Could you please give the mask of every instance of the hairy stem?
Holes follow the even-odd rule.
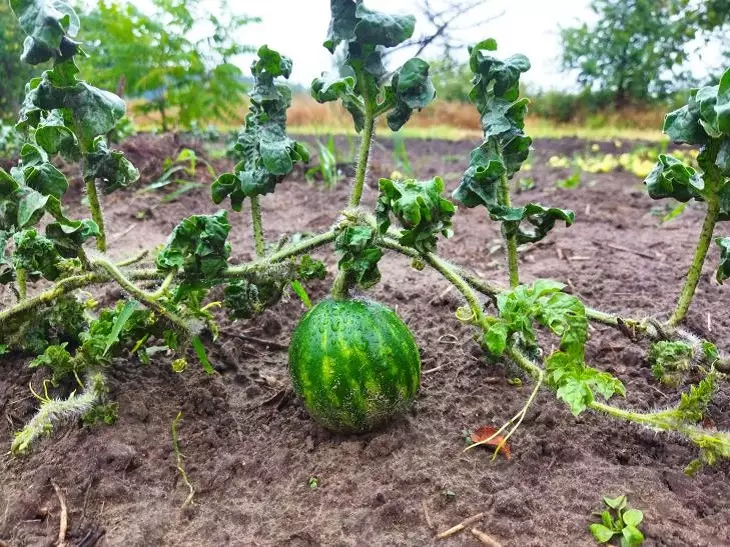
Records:
[[[262,218],[260,202],[259,196],[251,196],[250,198],[252,222],[253,233],[255,242],[256,257],[262,257],[265,253],[265,243]]]
[[[363,91],[365,114],[364,126],[359,149],[357,165],[354,184],[349,204],[350,207],[358,207],[361,200],[365,181],[367,174],[372,143],[374,135],[374,123],[375,121],[373,100],[367,96],[367,86],[363,85]]]
[[[27,453],[32,443],[44,434],[49,434],[55,425],[65,421],[69,422],[79,418],[92,409],[97,402],[103,397],[106,391],[104,375],[98,371],[88,373],[84,390],[78,396],[74,393],[67,400],[49,399],[44,399],[37,413],[23,429],[16,434],[11,446],[12,453],[18,455]]]
[[[97,249],[101,252],[106,252],[107,248],[105,225],[103,213],[96,186],[95,181],[92,177],[86,180],[86,188],[90,211],[93,220],[98,226],[100,234],[97,238]]]
[[[510,283],[511,288],[518,287],[520,283],[519,272],[519,262],[517,250],[517,240],[516,235],[508,236],[504,235],[504,229],[503,233],[506,249]],[[503,174],[500,179],[500,204],[506,207],[511,207],[511,198],[508,180],[506,174]]]
[[[145,292],[134,284],[128,279],[122,273],[114,264],[102,258],[98,258],[93,261],[93,264],[106,271],[112,279],[116,281],[119,285],[133,297],[168,320],[172,324],[180,329],[184,332],[189,332],[190,328],[183,318],[179,317],[176,313],[172,312],[159,303],[155,297]]]
[[[17,268],[16,273],[16,279],[20,301],[25,301],[27,298],[27,271],[23,268]]]
[[[691,305],[693,297],[700,279],[704,262],[711,244],[715,226],[718,220],[720,209],[719,199],[713,195],[707,199],[707,210],[693,260],[687,275],[674,312],[668,321],[669,326],[677,326],[685,317]]]
[[[106,268],[86,274],[69,277],[57,282],[53,287],[37,295],[0,312],[0,333],[5,334],[9,326],[13,321],[33,313],[38,309],[52,303],[57,299],[74,290],[94,285],[115,281]],[[243,265],[231,267],[220,275],[223,279],[240,279],[253,272],[324,245],[334,240],[336,236],[334,229],[305,240],[295,245],[288,246],[268,256]],[[130,282],[134,281],[164,281],[168,275],[155,269],[149,268],[129,270],[122,276],[133,289],[137,291],[143,292]],[[183,272],[174,276],[173,280],[186,278]],[[121,274],[116,265],[113,269]]]

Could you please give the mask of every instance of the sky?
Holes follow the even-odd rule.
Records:
[[[472,29],[464,33],[463,40],[474,43],[490,37],[498,41],[500,52],[506,56],[516,53],[526,54],[532,62],[532,70],[522,79],[533,88],[571,89],[575,82],[559,71],[558,59],[560,54],[559,25],[569,26],[579,21],[592,21],[593,15],[588,6],[589,0],[484,0],[483,4],[473,12],[473,20],[481,20],[493,15],[504,14],[483,27]],[[248,14],[262,17],[263,23],[246,27],[240,38],[253,46],[265,44],[294,59],[293,82],[308,84],[323,71],[330,70],[332,57],[322,45],[329,22],[329,0],[250,0],[246,2],[234,1],[230,4]],[[415,0],[366,0],[368,7],[389,12],[413,13]],[[438,56],[439,52],[431,49],[426,56]]]

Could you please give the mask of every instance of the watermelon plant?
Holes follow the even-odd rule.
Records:
[[[501,225],[509,277],[508,288],[487,281],[441,258],[436,250],[442,238],[451,237],[456,205],[448,198],[442,178],[422,181],[394,177],[380,180],[375,210],[360,206],[375,132],[384,125],[396,132],[435,97],[429,64],[414,57],[392,72],[384,65],[384,54],[413,36],[415,18],[371,10],[360,0],[331,0],[332,16],[324,47],[343,54],[344,66],[338,74],[324,74],[312,83],[312,96],[319,102],[341,101],[362,138],[349,202],[327,232],[271,244],[266,237],[260,204],[310,153],[285,131],[291,93],[285,82],[292,72],[292,60],[263,45],[251,69],[255,81],[248,114],[233,151],[238,161],[232,172],[223,174],[210,186],[214,203],[229,203],[234,214],[194,215],[179,222],[161,250],[115,261],[108,256],[100,194],[115,192],[135,182],[139,174],[122,153],[109,147],[106,137],[125,112],[122,100],[79,79],[76,61],[83,57],[74,10],[59,0],[10,0],[26,37],[23,60],[32,64],[51,61],[52,67],[30,83],[17,127],[26,136],[18,166],[0,176],[0,281],[14,289],[18,302],[0,311],[0,338],[4,349],[37,354],[31,366],[50,369],[49,385],[71,394],[64,401],[39,393],[40,411],[13,440],[12,451],[22,454],[61,420],[114,421],[115,404],[109,401],[105,375],[117,356],[149,362],[161,348],[177,354],[171,368],[182,372],[193,354],[208,373],[215,373],[203,342],[218,335],[210,290],[223,287],[223,305],[232,319],[249,319],[276,305],[290,288],[308,304],[305,282],[326,277],[326,266],[307,253],[332,244],[339,259],[331,296],[306,312],[293,333],[288,362],[293,386],[307,410],[324,426],[339,432],[359,432],[374,428],[405,409],[417,394],[420,382],[420,356],[412,334],[394,311],[361,295],[380,281],[379,261],[386,250],[403,255],[415,269],[433,268],[464,297],[456,319],[471,326],[488,362],[511,361],[535,382],[524,408],[491,436],[475,444],[495,444],[497,453],[521,425],[540,388],[550,388],[575,416],[590,411],[683,437],[698,446],[699,456],[688,469],[730,458],[730,434],[700,425],[707,407],[729,368],[727,360],[714,345],[681,328],[718,220],[724,220],[730,170],[730,71],[719,86],[695,92],[687,106],[668,116],[666,130],[674,140],[700,145],[700,173],[664,155],[648,180],[649,195],[707,202],[707,221],[675,313],[664,323],[652,318],[627,318],[588,308],[559,281],[520,282],[518,247],[542,240],[558,225],[574,225],[574,212],[542,203],[513,204],[509,183],[526,161],[533,142],[523,129],[529,100],[520,97],[520,75],[531,68],[526,56],[497,57],[495,40],[482,41],[469,50],[473,85],[469,98],[480,113],[484,136],[452,197],[467,208],[483,207],[489,218]],[[613,326],[634,341],[649,340],[653,371],[673,385],[689,385],[673,407],[648,412],[631,410],[611,401],[627,394],[621,380],[586,363],[585,352],[591,321]],[[52,163],[57,155],[80,163],[92,218],[69,219],[62,202],[69,181]],[[238,266],[229,265],[232,251],[227,239],[248,199],[256,259]],[[102,310],[88,291],[102,285],[117,285],[126,297]],[[723,255],[717,279],[730,277],[730,239],[718,239]],[[540,346],[539,330],[554,336],[552,351]]]

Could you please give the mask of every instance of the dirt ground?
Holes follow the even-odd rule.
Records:
[[[433,271],[414,271],[402,257],[388,254],[381,263],[383,281],[368,295],[393,307],[410,325],[422,350],[424,373],[421,392],[411,413],[378,432],[360,436],[336,437],[315,424],[289,394],[286,343],[304,306],[294,297],[254,320],[232,324],[224,320],[220,340],[208,344],[218,375],[207,376],[194,366],[183,374],[172,373],[169,358],[159,358],[150,365],[119,359],[110,373],[111,397],[120,404],[117,424],[90,429],[74,424],[60,428],[24,459],[0,456],[0,545],[43,546],[55,543],[61,512],[51,481],[65,492],[69,518],[68,545],[97,546],[362,546],[435,544],[434,535],[476,513],[486,514],[476,526],[506,546],[593,546],[588,526],[604,495],[628,494],[632,506],[644,511],[646,546],[730,545],[730,465],[725,463],[688,478],[681,470],[697,453],[683,441],[587,412],[577,419],[548,391],[542,392],[512,443],[512,458],[490,463],[490,451],[464,451],[463,431],[485,425],[500,425],[520,409],[531,389],[508,384],[516,371],[486,364],[470,330],[453,317],[460,300]],[[524,281],[551,278],[564,281],[590,305],[629,315],[665,317],[679,289],[699,228],[700,210],[693,209],[661,228],[638,179],[625,173],[585,176],[578,190],[555,189],[553,182],[569,173],[546,167],[549,156],[586,150],[591,143],[568,139],[535,142],[534,189],[515,198],[575,209],[578,223],[570,229],[560,228],[521,257]],[[163,205],[160,194],[116,193],[105,200],[113,256],[121,257],[162,242],[182,216],[216,211],[205,188]],[[284,233],[327,230],[348,197],[346,183],[331,191],[307,184],[300,173],[263,200],[265,226],[272,241]],[[627,406],[643,410],[675,403],[677,394],[654,383],[643,351],[609,328],[593,329],[588,358],[593,365],[618,375],[628,386]],[[439,245],[443,255],[493,280],[505,281],[498,229],[481,210],[462,209],[455,218],[455,237]],[[40,386],[43,374],[27,369],[28,357],[12,355],[0,361],[0,444],[8,446],[13,432],[32,416],[36,406],[27,385]],[[688,320],[689,328],[726,346],[730,325],[727,290],[716,284],[708,264]],[[412,166],[421,178],[442,175],[453,190],[475,142],[408,142]],[[179,146],[175,139],[139,136],[124,144],[129,156],[143,170],[143,185],[159,174],[159,162]],[[186,470],[195,488],[194,507],[180,511],[187,492],[177,473],[170,424],[180,410],[184,414],[178,430]],[[252,248],[246,211],[232,215],[232,242],[237,263],[250,258]],[[376,148],[365,205],[375,203],[375,181],[395,168],[388,142]],[[719,428],[730,429],[730,389],[724,386],[710,411]],[[329,247],[316,255],[327,261],[329,280],[310,286],[313,299],[326,296],[336,263]],[[445,547],[478,544],[468,530],[438,543]],[[271,342],[270,346],[235,336],[242,334]],[[713,248],[708,263],[717,264],[717,251]],[[307,484],[312,476],[320,482],[315,490]],[[71,201],[80,202],[81,192],[76,189]]]

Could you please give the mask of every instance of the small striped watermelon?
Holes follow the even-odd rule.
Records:
[[[328,299],[319,303],[304,315],[294,331],[289,350],[289,370],[294,389],[311,415],[325,427],[336,432],[349,433],[364,432],[380,425],[406,408],[413,400],[419,388],[421,367],[419,351],[413,336],[409,329],[393,310],[376,302],[357,299]]]

